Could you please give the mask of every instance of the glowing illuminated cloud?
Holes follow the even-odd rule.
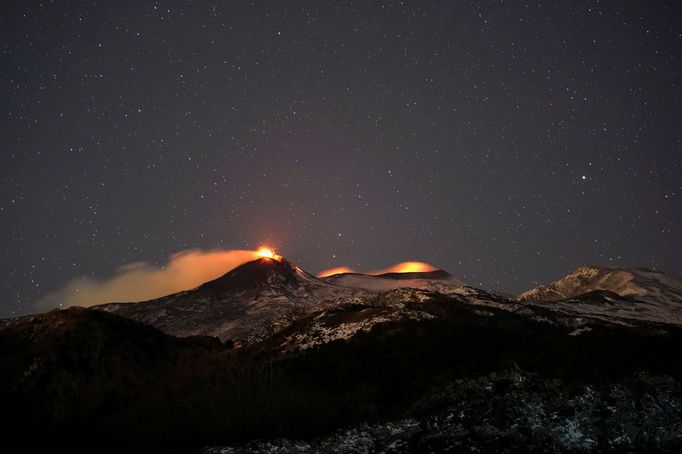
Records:
[[[389,273],[426,272],[436,270],[434,266],[424,262],[410,261],[406,261],[395,264],[388,268],[369,272],[364,274],[376,275]],[[356,272],[351,268],[343,266],[324,270],[318,273],[318,277],[324,277],[334,275],[334,274],[349,273]]]
[[[371,272],[367,274],[371,274],[398,273],[419,272],[424,272],[433,271],[437,269],[433,266],[425,262],[409,261],[398,263],[388,268]]]
[[[336,274],[347,273],[351,273],[355,271],[353,269],[348,267],[342,266],[321,271],[318,273],[318,277],[325,277],[330,276]]]
[[[143,301],[193,288],[203,283],[217,278],[234,268],[246,262],[265,256],[262,251],[244,250],[218,250],[204,251],[195,249],[183,251],[171,255],[167,263],[161,267],[143,262],[130,264],[118,269],[112,277],[102,280],[86,277],[74,279],[63,288],[45,295],[36,304],[38,310],[47,310],[55,307],[86,306],[111,302]],[[268,256],[279,260],[279,256],[267,247],[270,252]]]
[[[284,259],[271,247],[263,246],[257,250],[215,250],[211,251],[191,250],[184,251],[171,255],[167,263],[161,267],[146,263],[133,263],[118,269],[111,278],[101,280],[85,277],[74,279],[64,287],[42,297],[36,304],[37,309],[46,310],[56,307],[66,307],[74,305],[83,306],[112,302],[127,302],[148,300],[192,288],[219,277],[235,267],[248,261],[264,257],[280,261]],[[421,262],[402,262],[383,270],[374,271],[368,274],[380,274],[390,272],[409,272],[434,270],[434,266]],[[339,267],[321,272],[318,276],[328,276],[333,274],[353,272],[351,268]]]

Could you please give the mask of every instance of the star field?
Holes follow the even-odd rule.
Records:
[[[514,293],[558,278],[582,264],[652,267],[681,276],[682,226],[682,5],[678,2],[518,1],[277,2],[52,2],[8,1],[0,7],[0,45],[2,97],[0,132],[0,239],[2,246],[0,316],[29,312],[37,298],[77,276],[105,278],[121,266],[142,261],[163,265],[171,253],[190,248],[253,249],[265,242],[311,273],[343,264],[362,270],[378,269],[403,260],[422,260],[447,270],[472,285]]]

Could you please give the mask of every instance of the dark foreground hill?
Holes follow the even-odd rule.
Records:
[[[650,323],[627,326],[616,324],[592,324],[580,331],[564,323],[547,322],[553,315],[541,307],[533,315],[469,303],[459,298],[430,292],[399,310],[421,310],[429,317],[390,320],[343,338],[297,350],[281,350],[282,340],[308,330],[312,319],[347,320],[372,309],[372,302],[349,304],[307,315],[263,342],[236,350],[210,337],[176,338],[138,322],[97,310],[71,309],[6,322],[0,330],[0,391],[3,404],[2,423],[6,444],[21,446],[23,452],[53,450],[75,452],[194,452],[205,446],[234,446],[225,452],[270,452],[271,446],[294,452],[297,443],[312,452],[529,452],[601,452],[607,449],[676,451],[682,439],[682,362],[678,361],[682,338],[679,327]],[[361,432],[366,443],[353,446]]]

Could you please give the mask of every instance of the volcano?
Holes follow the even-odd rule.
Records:
[[[198,287],[196,291],[209,295],[222,295],[234,292],[249,291],[256,289],[266,290],[276,288],[283,289],[297,289],[305,287],[323,287],[327,285],[321,280],[303,271],[284,259],[279,260],[272,258],[260,258],[253,261],[248,262],[230,271],[224,275],[212,281],[207,282]]]
[[[281,256],[269,254],[258,259],[245,263],[214,280],[205,283],[194,289],[139,303],[112,303],[94,307],[152,325],[169,334],[178,336],[201,335],[215,336],[224,341],[231,341],[238,346],[251,344],[266,338],[288,326],[299,316],[327,309],[366,301],[375,297],[378,292],[407,288],[447,293],[462,286],[462,282],[443,270],[402,273],[389,273],[378,276],[350,273],[318,278],[300,268]],[[398,312],[402,300],[409,297],[409,292],[391,294],[392,308],[387,311],[381,311],[381,318],[366,320],[356,328],[369,329],[375,322],[402,317],[413,317],[412,312]]]
[[[537,452],[605,452],[616,445],[637,453],[653,446],[663,452],[677,452],[682,439],[682,365],[677,361],[682,339],[677,280],[650,270],[583,267],[563,279],[516,297],[467,286],[444,270],[373,275],[348,272],[318,279],[274,252],[244,264],[196,288],[149,301],[57,310],[44,314],[0,321],[0,390],[7,409],[2,425],[19,439],[72,448],[82,443],[74,452],[86,452],[114,432],[121,447],[109,444],[112,452],[130,452],[130,446],[144,447],[143,452],[197,452],[208,444],[249,442],[280,437],[305,437],[305,441],[282,439],[282,453],[309,442],[315,452],[346,452],[350,442],[388,452],[401,445],[401,452],[441,452],[444,446],[482,452]],[[202,452],[272,452],[272,445],[261,447],[245,448],[214,448]],[[35,426],[50,428],[49,436],[34,437]],[[172,451],[188,439],[192,449]],[[325,435],[330,437],[313,442],[309,437]]]
[[[148,301],[136,303],[114,303],[97,306],[95,308],[147,323],[169,334],[178,336],[205,335],[218,337],[223,341],[232,341],[237,345],[249,344],[262,339],[286,326],[297,316],[307,313],[320,305],[341,303],[354,297],[359,290],[335,285],[319,279],[304,271],[285,259],[264,257],[243,264],[214,280],[205,283],[196,288]]]
[[[399,288],[415,288],[434,291],[445,292],[464,286],[465,283],[444,270],[434,270],[432,271],[404,272],[394,272],[379,274],[378,275],[355,273],[342,273],[326,276],[322,279],[327,282],[346,287],[361,288],[368,290],[387,290]]]

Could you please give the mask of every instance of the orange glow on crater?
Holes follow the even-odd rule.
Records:
[[[427,272],[436,270],[436,268],[430,264],[424,262],[410,261],[406,261],[395,264],[393,266],[383,269],[373,271],[366,273],[372,275],[377,275],[389,273],[399,273],[422,272]]]
[[[414,261],[407,261],[396,264],[387,269],[372,273],[373,274],[378,274],[394,272],[395,273],[424,272],[433,271],[437,269],[431,265],[427,263]]]
[[[335,274],[348,273],[353,273],[354,271],[353,269],[348,267],[342,266],[321,271],[316,275],[319,277],[325,277],[330,276]]]
[[[282,260],[282,256],[277,254],[276,253],[272,248],[266,246],[262,246],[256,252],[259,257],[264,258],[268,258],[280,261]]]
[[[428,263],[415,261],[406,261],[395,264],[388,268],[367,272],[364,274],[377,275],[389,273],[400,273],[423,272],[435,271],[437,268]],[[353,269],[345,266],[341,266],[321,271],[317,274],[317,277],[327,277],[335,274],[348,273],[352,273],[357,272]]]

